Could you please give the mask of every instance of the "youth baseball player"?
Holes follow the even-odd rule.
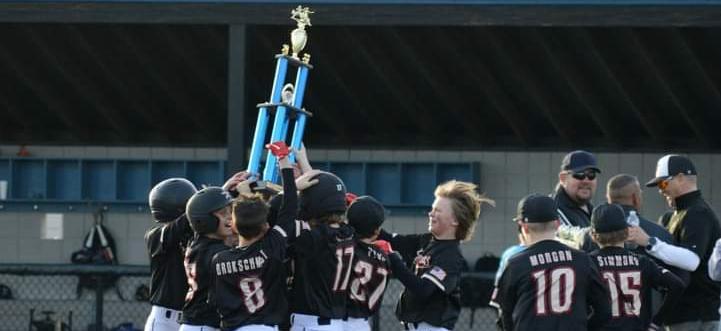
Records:
[[[183,264],[185,247],[190,240],[193,232],[185,214],[185,207],[188,200],[196,191],[195,186],[185,178],[171,178],[160,182],[153,187],[149,194],[149,204],[152,216],[159,224],[146,232],[145,237],[151,268],[150,301],[152,308],[145,325],[145,331],[177,331],[180,326],[179,319],[188,287]]]

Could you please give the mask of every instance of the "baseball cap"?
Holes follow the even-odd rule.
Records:
[[[597,165],[596,157],[592,153],[585,151],[581,150],[577,150],[569,153],[565,155],[562,161],[561,168],[562,171],[566,171],[579,172],[583,171],[587,169],[591,169],[599,173],[601,172]]]
[[[322,172],[313,178],[318,180],[318,183],[300,192],[299,199],[299,204],[300,208],[299,215],[301,219],[306,220],[317,218],[325,214],[333,214],[337,213],[342,214],[346,212],[346,204],[345,200],[346,188],[342,180],[334,174],[327,172]]]
[[[527,223],[543,223],[552,221],[558,219],[557,206],[556,202],[550,197],[535,193],[526,196],[519,201],[517,209],[517,215],[514,221],[521,221]]]
[[[594,231],[598,233],[607,233],[621,230],[627,228],[628,224],[626,220],[626,216],[622,207],[617,204],[609,204],[605,203],[594,208],[591,217],[591,225]]]
[[[371,235],[375,229],[381,226],[385,219],[385,210],[381,203],[371,196],[362,196],[355,199],[347,209],[346,216],[349,225],[353,227],[358,235]]]
[[[646,183],[646,187],[654,187],[658,185],[658,183],[669,177],[682,173],[686,175],[698,175],[692,162],[688,158],[678,155],[669,154],[664,156],[658,160],[655,174],[655,178]]]

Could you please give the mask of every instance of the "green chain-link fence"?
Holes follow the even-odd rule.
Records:
[[[44,265],[0,265],[0,284],[9,287],[9,293],[0,287],[0,331],[36,330],[41,331],[55,330],[58,325],[65,324],[63,330],[83,331],[88,330],[142,330],[145,320],[150,309],[148,302],[143,300],[143,291],[149,280],[147,267],[112,266]],[[496,311],[486,306],[488,285],[492,276],[488,274],[465,274],[462,289],[464,305],[459,320],[454,330],[495,330]],[[378,317],[372,323],[375,331],[386,331],[405,330],[394,315],[395,306],[403,287],[397,280],[390,280]],[[101,327],[96,326],[96,321],[102,321]],[[10,298],[3,298],[9,294]]]

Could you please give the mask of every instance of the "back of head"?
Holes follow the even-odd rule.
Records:
[[[277,222],[278,214],[282,206],[283,198],[283,193],[272,196],[268,202],[269,209],[267,217],[267,220],[270,226],[274,226]]]
[[[385,220],[385,210],[382,204],[374,198],[370,196],[362,196],[355,199],[350,205],[346,213],[346,219],[348,220],[348,224],[353,227],[357,236],[362,239],[369,238],[375,234],[375,231],[379,229]]]
[[[472,236],[475,224],[480,216],[482,203],[486,203],[495,207],[495,201],[482,195],[477,192],[477,185],[467,182],[452,180],[437,186],[434,195],[438,198],[445,198],[451,200],[453,214],[458,224],[456,231],[456,239],[463,240],[469,240]]]
[[[627,230],[628,226],[625,213],[622,207],[617,204],[602,204],[594,208],[591,217],[591,222],[593,238],[599,245],[603,246],[619,244],[625,241],[628,234]]]
[[[313,178],[318,179],[318,183],[300,192],[299,197],[299,207],[300,205],[299,217],[305,221],[322,220],[334,215],[343,215],[346,210],[346,201],[345,203],[346,187],[342,180],[334,174],[327,172],[323,172]]]
[[[269,207],[262,196],[257,194],[250,196],[241,195],[232,203],[233,226],[238,233],[247,239],[255,237],[260,233],[267,222],[269,211]]]
[[[171,178],[162,181],[155,185],[151,190],[149,194],[149,206],[154,220],[161,222],[167,222],[175,220],[185,212],[187,202],[197,191],[195,187],[189,180],[182,178]]]
[[[194,194],[188,201],[186,208],[186,214],[194,233],[203,234],[212,233],[216,231],[219,224],[219,219],[213,213],[231,204],[232,200],[231,195],[220,187],[207,187]]]
[[[526,196],[519,201],[517,208],[517,214],[513,221],[529,224],[527,225],[528,231],[534,233],[540,233],[552,231],[555,231],[556,227],[554,221],[558,220],[557,205],[555,200],[547,196],[546,196],[535,193]]]
[[[607,186],[607,193],[610,203],[624,204],[629,205],[633,194],[640,191],[640,185],[636,177],[628,174],[619,174],[609,179]]]

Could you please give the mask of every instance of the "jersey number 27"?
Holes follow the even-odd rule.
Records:
[[[354,300],[366,303],[369,310],[373,310],[385,290],[388,272],[385,268],[379,267],[375,267],[371,264],[367,262],[359,260],[355,265],[354,270],[354,277],[350,287],[350,297]],[[376,285],[375,289],[372,285]],[[377,278],[377,281],[372,281]]]

